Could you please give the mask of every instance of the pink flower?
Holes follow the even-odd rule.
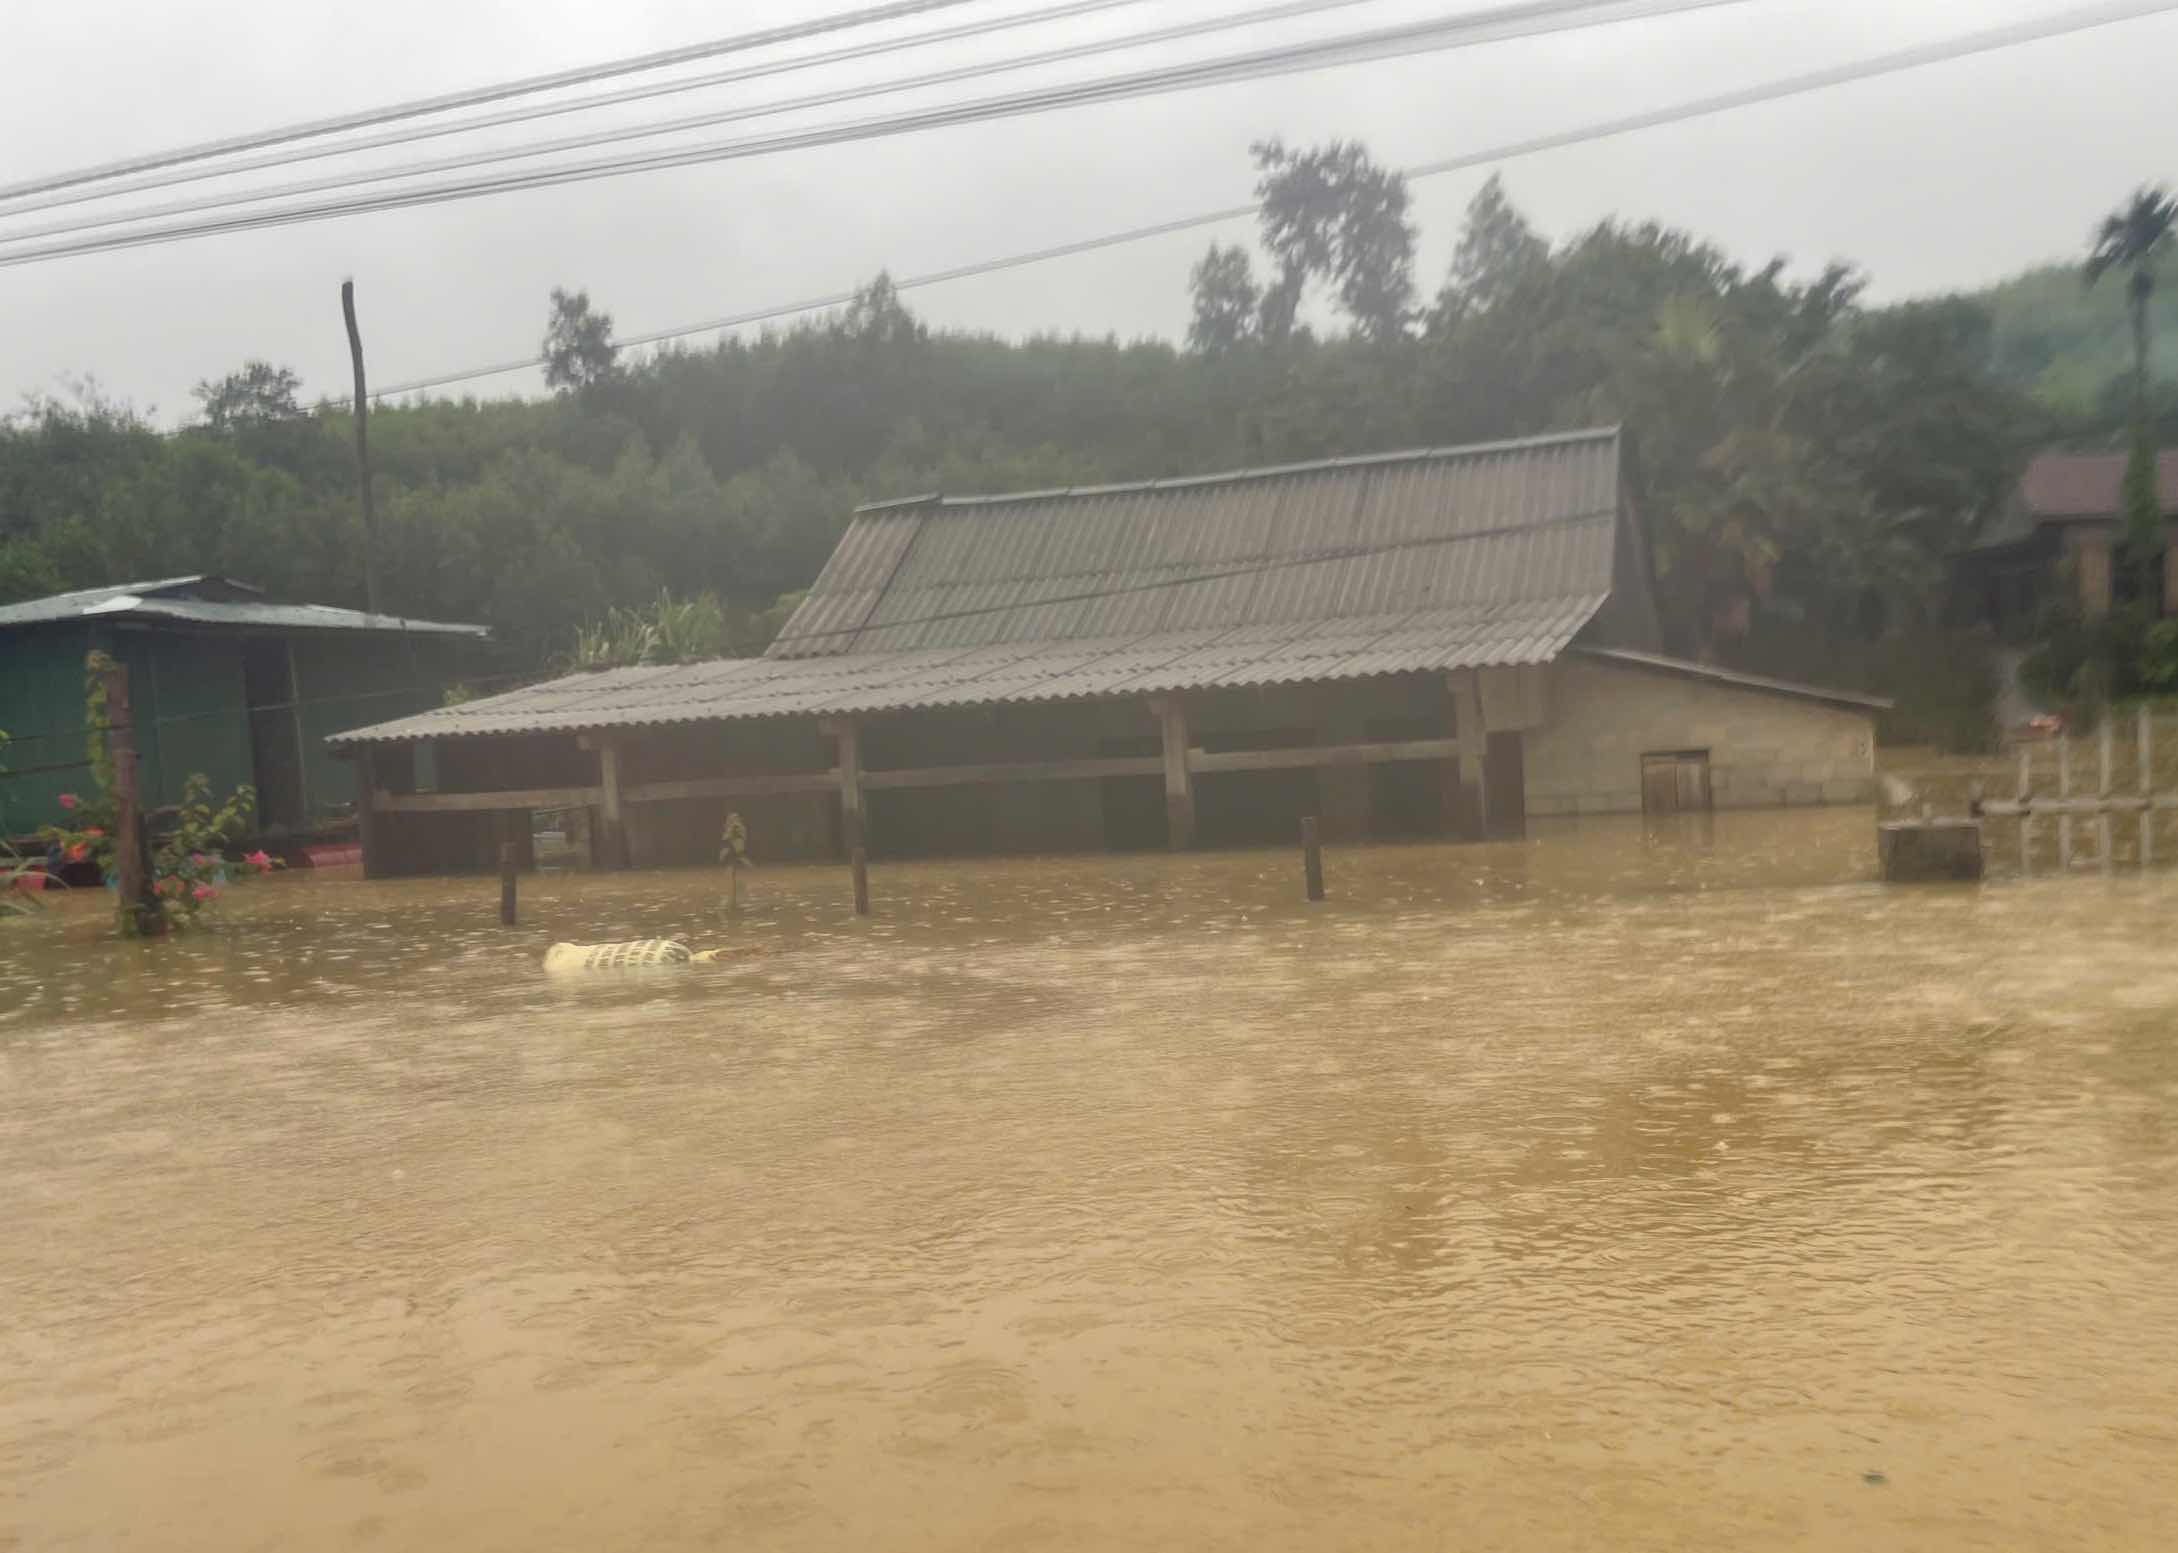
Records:
[[[217,893],[212,886],[200,883],[193,888],[192,897],[200,904],[211,900]]]
[[[86,843],[78,842],[68,846],[62,854],[67,862],[81,862],[87,857],[89,849]]]
[[[59,795],[58,802],[63,809],[72,811],[78,806],[78,796],[70,792]]]
[[[201,853],[191,853],[191,862],[193,866],[200,869],[206,866],[207,862],[206,856]]]
[[[273,868],[273,860],[262,849],[245,855],[243,861],[261,873],[268,872]]]
[[[105,833],[101,828],[95,827],[87,827],[83,833],[86,837],[93,838],[103,838]]]

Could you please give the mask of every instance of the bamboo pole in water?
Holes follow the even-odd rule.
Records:
[[[2060,798],[2071,797],[2071,754],[2069,733],[2061,733],[2058,740],[2058,777]],[[2073,821],[2069,812],[2063,812],[2059,819],[2059,858],[2061,870],[2068,874],[2073,866]]]
[[[511,927],[517,925],[518,852],[516,842],[503,840],[499,849],[500,881],[500,919],[503,925]]]
[[[2098,799],[2106,804],[2112,795],[2114,743],[2114,716],[2106,709],[2100,720],[2098,748],[2099,783]],[[2097,814],[2097,823],[2101,870],[2106,876],[2112,871],[2114,834],[2112,814],[2106,806]]]
[[[1311,903],[1325,899],[1325,889],[1317,817],[1302,817],[1300,824],[1302,845],[1304,854],[1304,877],[1306,897]]]

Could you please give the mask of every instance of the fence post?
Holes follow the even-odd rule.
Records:
[[[2017,800],[2021,807],[2019,818],[2020,865],[2022,877],[2030,877],[2032,864],[2031,842],[2033,818],[2031,810],[2032,780],[2032,744],[2022,743],[2020,751],[2020,758]]]
[[[1304,861],[1306,897],[1311,902],[1321,901],[1326,898],[1317,817],[1309,816],[1301,819],[1300,824]]]
[[[2058,823],[2060,864],[2062,871],[2069,874],[2073,865],[2073,820],[2069,807],[2061,809]],[[2068,802],[2071,796],[2071,753],[2069,733],[2060,733],[2058,741],[2059,767],[2059,798]]]
[[[2106,876],[2113,871],[2114,821],[2108,805],[2112,795],[2114,739],[2114,712],[2106,707],[2100,719],[2098,750],[2099,782],[2097,823],[2101,870]]]
[[[517,845],[514,841],[502,841],[499,850],[500,885],[500,920],[502,925],[511,927],[517,925],[517,901],[519,856]]]
[[[2136,710],[2138,753],[2138,785],[2142,803],[2139,825],[2138,860],[2143,871],[2152,864],[2154,815],[2153,796],[2153,720],[2147,703],[2143,702]]]

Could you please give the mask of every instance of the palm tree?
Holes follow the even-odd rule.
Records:
[[[2129,270],[2128,285],[2134,341],[2134,405],[2136,420],[2145,419],[2148,387],[2149,307],[2160,259],[2178,245],[2178,200],[2162,187],[2141,189],[2118,211],[2103,220],[2084,268],[2085,282],[2091,286],[2120,266]]]

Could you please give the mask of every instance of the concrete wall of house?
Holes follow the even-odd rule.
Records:
[[[1857,709],[1572,656],[1552,669],[1545,725],[1525,736],[1527,811],[1531,817],[1640,812],[1642,805],[1641,761],[1644,754],[1701,750],[1709,753],[1714,802],[1720,808],[1870,802],[1874,792],[1874,714]]]

